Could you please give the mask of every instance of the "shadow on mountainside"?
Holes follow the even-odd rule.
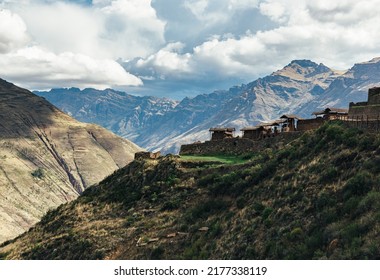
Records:
[[[45,128],[53,123],[52,118],[59,110],[44,99],[35,95],[27,90],[16,86],[4,80],[0,79],[0,138],[5,139],[19,137],[29,137],[34,135],[34,131],[37,129]]]

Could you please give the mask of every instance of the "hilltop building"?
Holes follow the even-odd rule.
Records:
[[[331,120],[338,119],[342,119],[342,116],[347,116],[348,114],[348,109],[336,108],[330,108],[328,107],[321,111],[314,112],[311,114],[316,116],[316,118],[322,118],[325,120]]]
[[[283,115],[280,117],[283,121],[284,119],[282,129],[285,132],[296,131],[297,129],[297,124],[299,120],[301,120],[303,119],[297,116],[292,114],[287,114],[289,115]]]
[[[257,140],[261,139],[263,134],[265,130],[264,126],[260,125],[252,127],[245,127],[240,130],[243,132],[242,138],[248,139]]]
[[[222,128],[210,128],[209,130],[212,134],[211,139],[212,141],[221,140],[227,138],[233,138],[234,136],[235,128],[224,128],[220,127]]]

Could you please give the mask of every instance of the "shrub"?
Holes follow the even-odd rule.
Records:
[[[162,259],[164,253],[164,249],[160,246],[156,247],[152,250],[152,251],[150,255],[150,259],[153,260],[158,260]]]
[[[252,175],[252,182],[253,184],[257,184],[261,182],[264,179],[270,176],[275,174],[277,168],[277,164],[275,161],[271,160],[272,161],[267,162],[262,168],[257,171],[257,173]]]
[[[358,142],[358,135],[362,134],[363,132],[356,128],[349,128],[348,130],[347,128],[343,134],[342,139],[344,144],[349,147],[353,147],[357,146]]]
[[[335,207],[324,208],[320,215],[320,219],[321,223],[326,225],[327,224],[333,223],[333,222],[337,221],[339,217]]]
[[[273,211],[274,211],[273,208],[269,207],[267,207],[263,210],[262,215],[263,220],[266,220]]]
[[[373,150],[377,147],[374,147],[374,139],[366,135],[359,141],[359,146],[360,150]]]
[[[357,237],[359,237],[361,233],[361,229],[358,223],[352,223],[348,225],[342,230],[342,236],[346,241],[350,241]]]
[[[359,195],[359,196],[363,195],[368,192],[371,188],[373,184],[373,180],[371,174],[366,171],[360,171],[362,172],[358,172],[355,176],[348,180],[343,189],[344,195],[346,199],[353,195]]]
[[[193,222],[198,219],[204,219],[208,217],[210,215],[217,212],[224,210],[228,208],[228,205],[226,201],[218,199],[213,199],[206,201],[199,204],[188,210],[188,211],[185,215],[186,220],[190,221],[188,222]]]
[[[334,142],[339,144],[343,142],[343,137],[345,130],[342,126],[337,123],[333,123],[335,124],[330,124],[326,129],[326,139],[329,141],[334,141]]]
[[[360,201],[360,197],[356,197],[354,196],[350,198],[345,202],[344,201],[343,208],[343,213],[345,214],[352,215],[357,211],[357,207],[358,207]]]
[[[375,158],[371,160],[365,161],[363,165],[364,167],[365,168],[371,172],[372,172],[376,174],[380,173],[380,157],[378,156],[375,157]]]
[[[290,240],[295,241],[299,240],[303,237],[304,233],[303,231],[300,227],[296,227],[298,228],[294,228],[290,233],[289,236]]]
[[[180,200],[176,199],[171,199],[173,200],[170,200],[164,203],[164,204],[161,209],[163,211],[167,210],[168,211],[174,210],[179,208],[181,204]]]
[[[180,183],[182,181],[174,175],[170,175],[167,180],[166,183],[169,186],[174,186]]]
[[[265,207],[262,203],[256,202],[254,202],[253,207],[254,210],[259,213],[263,213],[262,212],[265,208]]]
[[[338,170],[334,167],[330,167],[326,169],[325,169],[321,175],[320,179],[319,177],[319,182],[322,184],[324,184],[332,182],[336,180],[339,174]]]
[[[202,187],[208,186],[214,184],[215,181],[218,176],[217,174],[209,174],[203,177],[198,180],[198,185],[200,186],[204,186]]]
[[[321,192],[318,197],[316,201],[316,206],[317,210],[320,210],[328,206],[332,206],[336,203],[336,199],[330,194],[326,192]]]
[[[366,196],[362,199],[358,205],[357,209],[357,213],[359,214],[364,213],[371,210],[375,211],[379,211],[380,209],[380,192],[376,191],[369,191]]]
[[[41,168],[39,168],[35,170],[30,174],[35,178],[41,179],[43,178],[45,174],[44,175],[44,170]]]
[[[239,209],[243,209],[245,207],[246,201],[243,197],[239,197],[236,201],[236,207]]]

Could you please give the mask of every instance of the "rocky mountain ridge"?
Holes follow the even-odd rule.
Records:
[[[112,133],[97,125],[81,123],[68,116],[44,99],[35,95],[29,91],[0,79],[0,225],[0,242],[18,235],[36,223],[46,211],[59,205],[77,198],[87,187],[98,182],[116,170],[124,166],[134,158],[134,152],[142,150],[137,145]]]
[[[254,125],[259,122],[277,119],[281,114],[292,113],[308,118],[314,110],[328,106],[347,108],[350,101],[365,101],[368,88],[380,84],[380,76],[375,74],[380,72],[380,59],[374,59],[370,61],[356,64],[347,71],[335,71],[322,64],[318,64],[309,60],[294,60],[282,69],[246,85],[236,86],[226,90],[217,91],[209,94],[202,94],[192,98],[185,98],[179,103],[165,99],[157,99],[157,102],[148,106],[142,105],[138,107],[141,112],[138,116],[147,116],[148,121],[130,114],[137,107],[133,101],[124,102],[121,110],[116,110],[111,120],[107,119],[99,108],[94,107],[99,97],[90,97],[74,110],[66,106],[74,106],[62,96],[51,92],[37,92],[65,111],[71,113],[73,117],[88,121],[92,120],[101,125],[124,137],[128,137],[141,146],[151,150],[161,150],[165,153],[178,153],[180,145],[209,138],[208,128],[218,126],[235,126],[239,128]],[[112,111],[119,106],[116,98],[104,105]],[[72,93],[76,98],[83,99],[81,93]],[[89,113],[99,117],[91,118],[87,117]],[[134,119],[134,126],[125,126],[132,121]]]

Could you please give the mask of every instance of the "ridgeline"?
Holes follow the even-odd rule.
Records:
[[[212,158],[199,158],[168,156],[155,160],[136,160],[86,191],[76,200],[47,213],[34,228],[12,241],[7,242],[0,247],[0,257],[7,259],[380,259],[380,135],[367,133],[355,128],[346,128],[341,122],[328,122],[315,131],[307,132],[281,149],[276,150],[269,147],[259,152],[245,155],[235,161]]]

